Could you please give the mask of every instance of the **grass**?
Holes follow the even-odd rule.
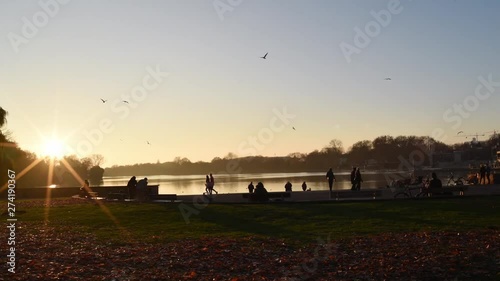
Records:
[[[472,197],[422,200],[403,200],[323,203],[241,204],[212,204],[198,210],[191,204],[152,204],[104,203],[105,208],[112,214],[113,220],[99,205],[89,204],[64,205],[46,209],[42,207],[21,208],[17,217],[19,222],[26,224],[25,231],[29,231],[29,224],[37,225],[44,223],[46,210],[48,214],[47,226],[95,234],[98,239],[115,243],[122,243],[130,240],[148,242],[165,242],[188,238],[198,239],[213,237],[232,237],[259,236],[281,238],[297,242],[310,242],[317,237],[325,237],[329,235],[335,239],[355,236],[374,235],[381,233],[421,231],[457,231],[487,229],[497,229],[500,222],[500,196],[492,197]],[[189,224],[183,219],[179,206],[187,207],[200,212],[189,216]]]

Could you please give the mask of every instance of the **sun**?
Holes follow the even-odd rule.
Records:
[[[64,155],[64,144],[61,140],[54,138],[50,139],[47,139],[43,145],[43,148],[42,155],[45,156],[52,158],[62,158]]]

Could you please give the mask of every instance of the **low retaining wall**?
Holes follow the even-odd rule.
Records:
[[[80,191],[80,187],[58,187],[54,188],[46,187],[36,187],[32,188],[15,188],[16,200],[29,199],[51,198],[70,197],[76,195],[78,195]],[[128,190],[127,186],[99,186],[94,187],[90,186],[91,190],[98,193],[99,197],[106,197],[110,193],[123,193],[128,194]],[[152,195],[157,195],[158,191],[159,185],[148,185],[148,189],[149,187]],[[0,193],[0,200],[7,197],[7,190]]]

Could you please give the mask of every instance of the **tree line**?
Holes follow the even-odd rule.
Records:
[[[105,175],[110,176],[149,175],[168,174],[172,175],[218,173],[253,173],[294,172],[324,172],[329,166],[339,170],[350,170],[352,166],[361,167],[365,169],[388,169],[409,170],[413,168],[422,166],[435,167],[442,162],[450,162],[454,161],[453,151],[462,151],[462,161],[480,161],[491,160],[495,149],[500,147],[500,135],[494,134],[487,142],[477,143],[468,142],[457,144],[449,145],[426,136],[380,136],[371,141],[367,140],[359,141],[352,145],[349,149],[345,150],[340,140],[333,139],[325,148],[307,153],[295,152],[283,157],[273,157],[255,156],[239,157],[234,153],[230,152],[224,157],[216,157],[209,162],[192,162],[186,157],[176,157],[172,162],[156,163],[149,163],[120,166],[116,165],[105,169]]]
[[[216,157],[209,162],[193,162],[184,157],[176,157],[172,162],[156,163],[148,163],[129,165],[114,166],[104,169],[100,167],[104,160],[103,155],[93,155],[83,158],[79,158],[73,154],[56,161],[52,159],[37,157],[34,153],[23,150],[11,139],[8,131],[1,131],[7,121],[7,112],[0,106],[0,165],[4,170],[9,169],[16,171],[18,187],[44,186],[54,184],[72,186],[79,185],[82,179],[90,179],[92,185],[98,185],[102,180],[103,175],[110,176],[152,175],[165,174],[173,175],[219,173],[261,173],[284,172],[322,172],[331,167],[337,170],[349,170],[353,166],[362,167],[366,169],[409,169],[416,166],[436,166],[441,162],[453,162],[453,151],[462,151],[462,161],[491,159],[494,152],[500,149],[500,135],[494,134],[487,141],[479,143],[468,142],[449,145],[429,137],[415,136],[380,136],[372,140],[365,140],[357,142],[345,150],[341,141],[336,139],[332,140],[324,147],[308,153],[294,152],[286,156],[278,157],[251,156],[241,157],[231,152],[223,157]],[[7,172],[0,172],[0,186],[4,187],[7,180]]]

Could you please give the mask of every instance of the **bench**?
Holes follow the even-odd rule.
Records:
[[[152,200],[155,201],[169,201],[173,202],[177,200],[177,195],[175,194],[159,194],[151,197]]]
[[[129,196],[125,193],[121,192],[111,192],[107,194],[106,200],[118,200],[123,201]]]
[[[371,190],[360,190],[356,191],[350,190],[346,190],[332,191],[332,199],[336,199],[355,198],[372,198],[374,199],[382,196],[382,190],[378,189],[375,189]]]
[[[291,192],[268,192],[267,195],[268,195],[268,199],[272,200],[272,199],[276,200],[278,199],[283,200],[286,198],[290,198],[291,196]],[[251,193],[243,193],[242,196],[243,198],[252,200],[254,193],[250,194]]]
[[[467,191],[468,187],[466,186],[444,186],[446,187],[436,188],[432,188],[427,190],[427,191],[430,196],[437,195],[445,195],[443,196],[449,195],[453,195],[453,192],[458,192],[460,196],[463,196],[465,191]]]

